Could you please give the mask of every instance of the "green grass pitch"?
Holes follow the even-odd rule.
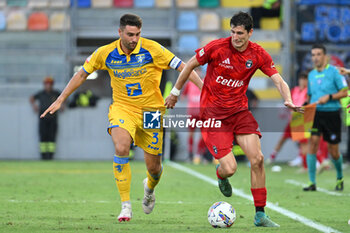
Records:
[[[10,233],[14,232],[18,233],[81,232],[143,232],[149,233],[166,232],[219,232],[318,232],[318,231],[272,210],[266,209],[267,214],[282,227],[278,229],[256,228],[253,223],[254,207],[252,202],[234,195],[229,198],[224,197],[217,187],[165,164],[163,176],[156,190],[156,205],[154,211],[149,215],[145,215],[142,210],[141,202],[143,195],[142,181],[145,176],[145,166],[143,162],[131,161],[132,175],[131,199],[133,208],[133,218],[130,222],[122,223],[116,222],[120,209],[120,202],[112,171],[112,162],[73,162],[55,161],[51,162],[31,161],[0,161],[0,232]],[[303,216],[316,222],[333,228],[341,232],[350,232],[350,227],[347,223],[350,217],[350,169],[344,170],[345,182],[345,189],[340,196],[335,196],[321,192],[303,193],[301,187],[287,183],[286,180],[291,179],[300,182],[307,183],[307,173],[297,174],[297,169],[282,165],[282,172],[276,173],[271,172],[271,167],[266,167],[267,179],[268,201],[288,210]],[[212,203],[222,200],[231,203],[237,212],[237,220],[231,228],[225,229],[213,229],[207,221],[207,212]],[[232,185],[250,195],[250,172],[245,163],[239,163],[237,172],[230,180]],[[329,170],[317,176],[318,187],[333,191],[335,184],[335,170]],[[187,167],[215,179],[215,165],[196,165],[183,164]]]

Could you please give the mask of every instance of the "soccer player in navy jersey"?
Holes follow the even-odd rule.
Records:
[[[220,129],[202,129],[202,135],[205,142],[212,155],[221,162],[216,169],[219,187],[224,196],[232,196],[232,188],[228,180],[236,171],[237,165],[235,158],[232,152],[232,142],[234,141],[239,144],[251,163],[251,189],[256,209],[254,225],[268,227],[280,227],[265,214],[266,197],[264,159],[261,149],[260,140],[261,135],[258,124],[249,110],[246,94],[249,82],[256,70],[260,69],[271,78],[284,100],[285,106],[296,111],[302,111],[300,107],[296,107],[292,101],[289,87],[277,71],[270,55],[258,44],[249,41],[253,31],[253,23],[252,18],[248,13],[240,12],[231,18],[231,37],[214,40],[203,47],[196,50],[196,55],[192,57],[180,74],[176,83],[165,103],[166,107],[171,108],[175,106],[181,89],[188,78],[191,71],[200,65],[208,64],[207,71],[202,90],[200,102],[200,116],[202,120],[212,119],[221,120],[222,124]]]

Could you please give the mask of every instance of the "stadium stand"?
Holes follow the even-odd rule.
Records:
[[[0,0],[0,9],[5,7],[6,5],[6,1],[4,0]]]
[[[0,13],[0,31],[2,31],[6,29],[6,18],[3,12],[1,10]]]
[[[261,18],[260,23],[261,29],[266,30],[279,30],[280,28],[280,18],[278,17],[273,17],[271,18]]]
[[[172,0],[156,0],[155,4],[157,8],[168,8],[172,7]]]
[[[38,9],[47,8],[49,4],[49,0],[29,0],[28,3],[28,7],[30,8],[34,8]]]
[[[196,8],[198,5],[198,0],[176,0],[176,6],[179,8]]]
[[[203,47],[204,46],[213,40],[218,39],[219,37],[215,35],[211,35],[205,34],[207,35],[202,36],[200,40],[200,47]]]
[[[26,30],[27,28],[27,19],[25,14],[24,11],[20,10],[10,11],[7,17],[7,27],[6,25],[7,30],[12,31],[19,31]]]
[[[228,17],[224,17],[223,19],[222,17],[221,23],[221,27],[223,31],[230,31],[230,19],[232,19]]]
[[[197,36],[193,35],[183,35],[179,38],[178,45],[179,51],[182,53],[194,53],[194,52],[198,47],[199,49],[199,42]]]
[[[151,8],[155,6],[155,0],[134,0],[134,7],[137,8]]]
[[[179,13],[177,20],[177,29],[180,31],[196,31],[198,28],[198,21],[196,13],[191,11],[183,11]]]
[[[92,2],[91,3],[93,8],[109,8],[113,6],[113,1],[111,0],[92,0]]]
[[[269,41],[265,40],[267,41],[256,41],[256,43],[257,43],[263,47],[265,49],[271,54],[278,54],[280,52],[282,45],[280,41]]]
[[[114,0],[114,6],[118,8],[132,8],[134,4],[133,0]]]
[[[70,0],[50,0],[50,3],[49,4],[51,8],[68,8],[70,5]]]
[[[48,30],[49,24],[49,22],[47,14],[44,12],[35,12],[31,14],[28,19],[28,30],[33,31],[44,31]]]
[[[71,1],[71,5],[72,5],[76,4],[74,3],[77,2],[77,6],[80,8],[90,8],[91,6],[91,0],[73,0],[75,1]]]
[[[261,6],[263,4],[264,0],[249,0],[241,1],[225,0],[221,0],[221,5],[222,7],[233,8],[248,8],[257,6]]]
[[[52,13],[50,17],[50,30],[55,31],[62,31],[69,30],[70,28],[70,19],[68,15],[67,15],[63,12],[54,12],[56,13]]]
[[[199,29],[202,31],[218,31],[221,29],[220,26],[220,18],[218,14],[214,12],[205,12],[207,13],[203,13],[200,15],[199,24]]]
[[[220,1],[218,0],[199,0],[199,6],[203,8],[215,8],[219,6],[220,5]]]
[[[7,0],[7,6],[14,7],[26,7],[27,5],[27,0]]]

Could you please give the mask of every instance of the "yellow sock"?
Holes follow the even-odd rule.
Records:
[[[130,201],[130,196],[131,176],[131,170],[128,157],[118,157],[116,154],[114,157],[113,168],[116,184],[118,188],[120,196],[122,202],[126,201]]]
[[[148,179],[146,180],[148,180],[147,185],[150,190],[154,190],[155,187],[158,183],[161,177],[163,169],[163,165],[161,168],[161,171],[157,174],[150,174],[147,170],[147,175]]]

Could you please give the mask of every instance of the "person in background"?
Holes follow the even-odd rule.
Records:
[[[246,94],[246,95],[248,99],[248,109],[253,110],[256,108],[257,108],[259,101],[258,97],[257,97],[253,91],[248,88]]]
[[[200,112],[200,97],[201,91],[195,84],[191,82],[187,82],[187,83],[183,92],[183,97],[184,95],[187,99],[187,114],[191,116],[190,119],[195,119],[196,121],[200,120],[199,114]],[[194,155],[193,151],[194,137],[196,129],[195,127],[189,127],[188,144],[189,161],[194,163],[195,164],[199,164],[201,161],[201,155],[205,154],[206,148],[206,147],[202,137],[200,135],[200,137],[197,143],[196,153],[194,157]],[[201,75],[200,74],[200,69],[197,69],[197,74]]]
[[[335,191],[342,191],[344,188],[344,183],[342,163],[343,159],[339,151],[339,144],[341,140],[341,123],[340,110],[341,106],[339,100],[347,95],[348,87],[345,79],[334,66],[329,64],[326,47],[321,44],[314,44],[311,50],[311,57],[315,68],[308,74],[308,103],[317,103],[316,111],[309,141],[307,157],[307,162],[309,177],[309,185],[302,190],[307,191],[316,191],[316,154],[321,134],[328,145],[329,152],[332,158],[332,161],[336,169],[336,184]]]
[[[56,113],[48,116],[48,117],[39,119],[39,133],[40,143],[39,147],[42,160],[52,160],[56,149],[56,137],[58,125],[58,113]],[[53,90],[54,80],[52,77],[46,77],[43,81],[44,89],[38,92],[30,97],[30,102],[32,107],[34,111],[40,115],[57,99],[60,94],[59,90]]]
[[[341,99],[341,103],[344,110],[344,114],[345,120],[344,122],[347,128],[348,128],[347,133],[347,152],[346,150],[347,164],[349,164],[350,162],[350,112],[345,110],[347,109],[346,108],[350,106],[350,90],[348,90],[348,96]],[[338,67],[339,73],[345,76],[347,76],[347,81],[349,86],[349,79],[350,69],[347,69],[343,67]]]
[[[307,84],[308,82],[307,77],[307,73],[303,72],[299,74],[298,82],[298,86],[294,87],[291,91],[292,98],[293,102],[297,105],[302,105],[306,102],[307,98]],[[289,162],[289,166],[297,166],[301,164],[303,165],[303,169],[305,170],[307,169],[306,156],[308,139],[304,139],[298,142],[299,150],[299,156],[293,160]],[[282,136],[279,140],[274,150],[267,161],[267,163],[271,163],[275,162],[275,160],[279,152],[286,141],[291,138],[291,134],[290,119],[285,128],[284,132]],[[317,152],[317,159],[320,165],[328,156],[328,151],[326,143],[321,136],[320,144],[319,148]],[[326,165],[325,163],[323,167],[319,167],[324,169]]]
[[[260,22],[261,18],[266,17],[280,17],[281,13],[281,0],[265,0],[262,6],[258,7],[252,7],[251,10],[251,14],[253,18],[253,24],[256,29],[259,29],[260,27]]]

